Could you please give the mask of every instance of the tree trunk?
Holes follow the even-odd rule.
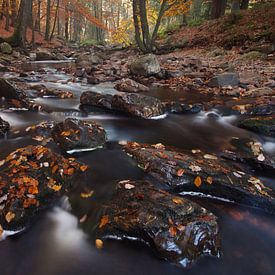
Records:
[[[53,37],[56,26],[58,14],[59,6],[59,0],[57,0],[56,9],[55,13],[54,22],[51,34],[49,38],[50,41]]]
[[[212,19],[217,19],[224,15],[225,11],[226,3],[228,1],[224,0],[212,0],[212,10],[211,15]]]
[[[240,9],[240,0],[233,0],[232,3],[231,9],[231,13],[235,13],[239,11]]]
[[[29,18],[31,13],[31,8],[32,0],[21,0],[19,10],[17,22],[14,32],[14,33],[11,37],[7,39],[13,46],[17,46],[26,47],[26,39],[27,27],[29,22]]]
[[[9,12],[10,6],[9,0],[5,0],[6,4],[5,5],[5,18],[6,16],[5,29],[7,31],[9,31],[10,21],[10,16]]]
[[[66,3],[65,10],[65,38],[68,42],[69,38],[69,13],[68,6]]]
[[[11,26],[15,26],[16,25],[17,11],[16,4],[16,0],[11,0]]]
[[[50,40],[50,29],[51,25],[50,27],[51,23],[50,25],[51,21],[50,19],[51,15],[51,0],[47,0],[47,5],[46,16],[46,20],[45,35],[45,40],[48,41]]]

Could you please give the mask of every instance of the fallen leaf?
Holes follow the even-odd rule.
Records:
[[[129,189],[128,190],[135,188],[135,186],[131,184],[127,183],[125,185],[125,189]]]
[[[206,181],[208,184],[212,184],[213,182],[213,178],[209,176],[210,177],[207,177]]]
[[[215,156],[210,154],[206,154],[203,156],[205,159],[215,160],[219,159]]]
[[[94,191],[92,190],[88,192],[84,192],[80,194],[81,198],[86,198],[84,199],[89,198],[93,195]]]
[[[182,204],[183,202],[184,201],[180,198],[173,198],[172,201],[176,204]]]
[[[198,172],[202,170],[201,167],[194,165],[190,165],[189,168],[194,172]]]
[[[0,161],[0,166],[3,166],[5,164],[5,160],[1,160],[3,161]]]
[[[165,149],[165,147],[162,143],[158,143],[151,146],[154,148],[159,149]]]
[[[83,173],[84,172],[88,169],[88,166],[86,165],[82,165],[81,167],[80,165],[80,169]]]
[[[87,214],[85,214],[85,215],[81,217],[79,221],[80,223],[84,223],[87,219]]]
[[[171,226],[169,229],[169,232],[172,237],[175,237],[177,233],[177,228],[175,226]]]
[[[181,175],[182,177],[185,171],[184,169],[179,169],[177,172],[177,176],[181,177]]]
[[[62,186],[63,185],[54,185],[50,188],[57,192],[61,190]]]
[[[192,149],[192,153],[195,154],[200,153],[202,151],[198,149]]]
[[[15,214],[12,212],[8,212],[5,216],[6,221],[9,223],[15,218]]]
[[[105,225],[109,223],[109,216],[107,215],[103,215],[105,216],[102,216],[100,221],[99,228],[101,228],[105,226]]]
[[[2,226],[0,224],[0,239],[4,231]]]
[[[103,241],[99,239],[96,239],[95,244],[97,249],[102,249],[103,247]]]
[[[196,187],[200,187],[202,183],[201,177],[199,176],[197,176],[194,181],[194,183]]]

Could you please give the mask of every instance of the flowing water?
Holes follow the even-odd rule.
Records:
[[[206,257],[197,262],[191,269],[185,270],[157,258],[149,248],[140,243],[127,241],[104,241],[104,249],[98,250],[94,244],[94,230],[103,205],[111,198],[117,181],[128,179],[145,179],[149,177],[119,148],[118,141],[125,140],[152,143],[161,143],[187,149],[202,149],[210,153],[218,152],[227,146],[232,137],[255,137],[259,139],[268,153],[274,154],[275,148],[274,140],[254,135],[233,125],[239,117],[223,115],[220,111],[214,110],[193,115],[169,115],[166,119],[152,120],[144,120],[101,111],[80,111],[79,106],[79,97],[84,90],[112,93],[116,92],[111,85],[90,86],[84,83],[70,81],[70,77],[60,70],[65,63],[35,63],[24,68],[37,71],[34,76],[24,80],[36,84],[43,84],[49,87],[72,91],[75,95],[75,99],[38,98],[34,100],[48,109],[50,113],[7,110],[0,111],[0,116],[11,123],[12,131],[8,136],[0,140],[0,158],[17,148],[37,143],[28,136],[25,130],[28,126],[47,120],[60,121],[67,117],[99,121],[107,131],[108,141],[106,148],[93,151],[74,154],[79,161],[88,164],[91,168],[85,177],[79,179],[78,188],[58,203],[56,207],[46,212],[28,229],[21,233],[11,236],[0,242],[0,275],[50,275],[107,274],[119,275],[130,274],[209,274],[213,275],[232,274],[275,274],[275,222],[274,217],[257,210],[240,206],[233,203],[195,196],[191,196],[192,199],[214,212],[219,218],[222,241],[222,259]],[[191,95],[173,92],[166,89],[153,88],[150,93],[162,100],[183,97],[190,103],[197,100],[208,101],[208,97],[203,97],[195,93]],[[81,199],[80,192],[94,190],[94,195],[89,199]],[[274,180],[261,175],[263,182],[270,186],[274,186]],[[79,220],[88,213],[89,220],[81,224]],[[46,74],[40,74],[39,70],[46,67]],[[10,78],[15,75],[5,75]]]

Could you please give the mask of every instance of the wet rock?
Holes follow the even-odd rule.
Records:
[[[103,108],[115,111],[118,111],[135,116],[143,118],[151,118],[163,115],[165,114],[165,111],[162,102],[156,98],[140,94],[132,93],[119,93],[114,95],[106,94],[99,94],[95,92],[89,92],[85,92],[81,95],[80,102],[82,105],[86,105]]]
[[[93,75],[89,76],[87,76],[87,83],[92,85],[96,85],[100,83],[100,79],[97,77]]]
[[[156,189],[151,183],[144,181],[122,181],[117,185],[117,189],[113,199],[105,207],[104,214],[101,218],[97,232],[100,238],[112,239],[125,239],[136,240],[147,243],[155,252],[157,256],[167,260],[183,267],[187,267],[194,263],[201,256],[208,255],[220,257],[220,240],[217,219],[213,214],[200,206],[184,198],[172,195],[164,191]]]
[[[151,54],[150,54],[140,57],[131,63],[129,67],[130,69],[131,74],[139,76],[149,76],[157,74],[161,71],[160,65],[155,55]]]
[[[42,89],[38,92],[37,96],[42,97],[52,97],[62,99],[69,99],[74,97],[74,95],[73,93],[69,91],[65,91],[49,89],[45,88],[46,89]]]
[[[102,64],[103,62],[103,60],[99,55],[95,54],[85,53],[80,55],[79,55],[76,61],[76,65],[79,67],[84,68],[90,68],[95,65]]]
[[[7,121],[3,120],[0,116],[0,137],[4,136],[9,130],[10,129],[10,125]]]
[[[10,99],[21,100],[26,98],[26,93],[22,90],[21,90],[14,85],[10,82],[7,80],[3,78],[0,78],[0,97],[4,97],[6,99]]]
[[[104,145],[106,142],[106,133],[102,126],[98,124],[94,121],[85,121],[74,119],[69,118],[62,122],[55,125],[52,131],[52,136],[55,142],[65,151],[74,150],[94,149]]]
[[[252,97],[269,96],[274,96],[275,94],[275,90],[268,87],[262,87],[258,88],[250,90],[244,91],[242,94],[242,96]]]
[[[179,70],[166,70],[165,73],[165,77],[167,78],[171,78],[180,77],[184,75],[184,72]]]
[[[275,213],[275,206],[274,193],[271,189],[267,187],[257,178],[240,170],[240,168],[216,156],[210,154],[206,154],[198,150],[186,151],[182,151],[172,148],[165,148],[162,144],[152,145],[141,144],[128,142],[124,147],[125,151],[136,160],[140,167],[161,182],[167,185],[175,192],[183,192],[183,194],[191,193],[209,195],[236,202],[242,204],[260,208],[271,213]]]
[[[258,171],[260,170],[271,175],[274,174],[275,164],[275,159],[273,159],[265,153],[261,143],[256,140],[247,138],[233,138],[230,142],[230,147],[222,152],[222,157],[235,161],[237,161],[248,164]]]
[[[122,80],[118,82],[115,86],[115,89],[122,92],[127,92],[132,93],[145,92],[149,91],[149,88],[146,86],[135,81],[131,79],[122,79]]]
[[[0,44],[0,51],[5,54],[12,54],[13,49],[12,48],[10,44],[6,42],[4,42]]]
[[[172,101],[170,102],[163,102],[164,105],[167,111],[168,112],[175,113],[192,114],[198,113],[202,111],[203,109],[203,105],[198,103],[199,104],[187,104],[179,102]]]
[[[210,79],[208,85],[211,87],[215,87],[232,86],[238,86],[240,81],[239,82],[239,77],[237,73],[224,73],[217,75]]]
[[[249,71],[245,71],[240,73],[240,83],[242,84],[249,85],[253,85],[257,84],[263,80],[263,78],[260,74],[253,72]]]
[[[1,180],[0,187],[0,224],[4,230],[16,230],[23,229],[28,226],[38,215],[41,211],[51,206],[65,193],[73,187],[76,178],[79,178],[81,171],[85,171],[87,167],[80,164],[73,159],[67,159],[59,155],[54,153],[49,149],[42,146],[28,146],[19,149],[8,155],[1,163],[1,169],[0,176]]]
[[[46,49],[38,49],[38,51],[36,53],[36,61],[43,61],[54,60],[58,60],[58,58],[52,53]]]
[[[57,124],[53,121],[43,121],[38,124],[29,126],[24,131],[33,137],[43,137],[43,139],[46,138],[51,138],[52,128]]]
[[[260,116],[261,117],[254,117],[245,119],[241,121],[240,120],[239,126],[242,128],[258,133],[268,136],[275,137],[275,115],[271,115],[273,116],[264,117]]]

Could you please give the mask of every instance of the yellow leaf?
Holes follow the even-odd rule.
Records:
[[[96,248],[101,249],[103,248],[103,241],[99,239],[96,239],[95,243],[96,247]]]
[[[176,204],[182,204],[183,202],[183,200],[179,198],[173,198],[172,201]]]
[[[93,195],[94,191],[92,189],[91,191],[84,193],[86,192],[84,192],[80,194],[81,198],[86,198],[84,199],[89,198]]]
[[[5,217],[6,221],[9,223],[15,218],[15,214],[12,212],[8,212]]]
[[[63,185],[54,185],[50,188],[57,192],[61,190],[62,186]]]
[[[194,183],[196,187],[200,187],[202,183],[201,177],[199,176],[197,176],[194,181]]]

